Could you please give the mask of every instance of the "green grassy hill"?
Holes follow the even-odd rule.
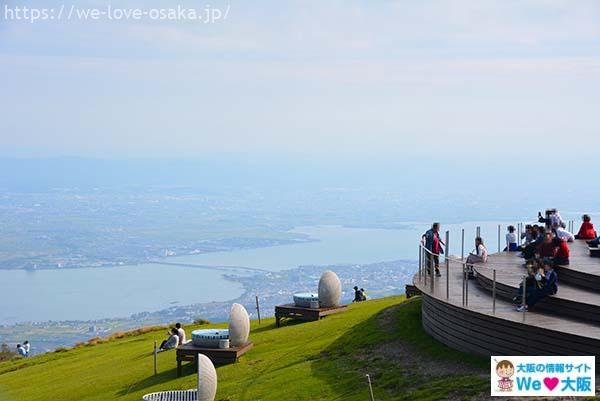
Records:
[[[461,400],[488,393],[487,360],[458,353],[445,347],[428,337],[421,328],[419,298],[407,301],[402,297],[391,297],[352,305],[348,312],[330,316],[318,322],[285,324],[282,328],[275,328],[273,319],[252,323],[251,339],[256,346],[236,364],[218,367],[219,385],[217,400],[369,400],[365,374],[371,374],[376,400]],[[153,391],[195,388],[194,364],[184,365],[184,376],[177,379],[174,350],[158,354],[158,376],[153,376],[153,341],[162,339],[165,329],[139,335],[18,360],[0,363],[0,401],[140,400],[142,395]],[[226,327],[223,323],[212,327]]]

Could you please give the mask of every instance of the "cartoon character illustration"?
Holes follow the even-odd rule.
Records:
[[[513,387],[513,381],[511,378],[514,373],[514,366],[511,361],[505,360],[501,360],[503,361],[497,362],[496,370],[497,376],[501,378],[498,382],[498,387],[499,391],[508,392],[512,391]]]

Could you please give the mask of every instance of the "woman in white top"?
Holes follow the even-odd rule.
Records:
[[[159,351],[165,351],[165,350],[177,348],[179,342],[179,338],[177,329],[176,328],[172,328],[170,332],[167,334],[169,335],[168,339],[163,341],[160,346]]]
[[[517,235],[516,235],[515,231],[515,227],[511,225],[510,224],[507,228],[508,233],[506,235],[506,247],[503,251],[514,252],[518,251]]]
[[[485,246],[481,237],[477,237],[475,240],[475,248],[469,255],[467,259],[467,263],[486,263],[488,255],[487,249]]]

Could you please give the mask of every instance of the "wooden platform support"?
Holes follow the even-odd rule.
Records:
[[[569,244],[571,251],[570,265],[558,266],[559,284],[558,293],[543,300],[527,312],[517,312],[511,298],[516,295],[520,283],[525,272],[524,259],[512,252],[503,252],[489,255],[487,264],[474,264],[476,280],[464,280],[461,271],[462,262],[458,259],[452,259],[450,272],[442,269],[442,277],[429,277],[427,282],[423,275],[415,274],[413,284],[422,294],[422,323],[426,332],[439,341],[459,351],[487,356],[494,355],[600,355],[600,259],[590,257],[586,242],[582,240]],[[436,280],[432,286],[428,280]],[[443,288],[446,281],[449,289]]]
[[[176,349],[177,370],[177,377],[181,376],[182,370],[182,362],[187,361],[197,363],[197,354],[205,354],[216,366],[234,363],[244,354],[252,348],[254,343],[250,342],[241,347],[232,347],[225,349],[196,347],[191,342],[181,346]]]
[[[344,312],[347,310],[347,305],[343,305],[327,308],[316,308],[318,309],[300,307],[293,304],[287,304],[283,305],[275,306],[276,327],[281,327],[281,320],[284,318],[301,320],[306,321],[316,321],[328,315]]]

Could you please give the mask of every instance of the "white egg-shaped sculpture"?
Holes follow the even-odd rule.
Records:
[[[250,326],[249,316],[244,306],[234,302],[231,309],[229,327],[229,335],[230,345],[233,347],[245,345],[248,341]]]
[[[197,354],[198,362],[198,374],[197,401],[214,401],[216,395],[217,385],[217,375],[216,370],[211,360],[206,356],[202,354]]]
[[[321,307],[330,307],[339,306],[341,297],[342,289],[341,282],[336,274],[332,271],[325,271],[321,276],[319,283],[318,290],[318,295],[319,303]]]

